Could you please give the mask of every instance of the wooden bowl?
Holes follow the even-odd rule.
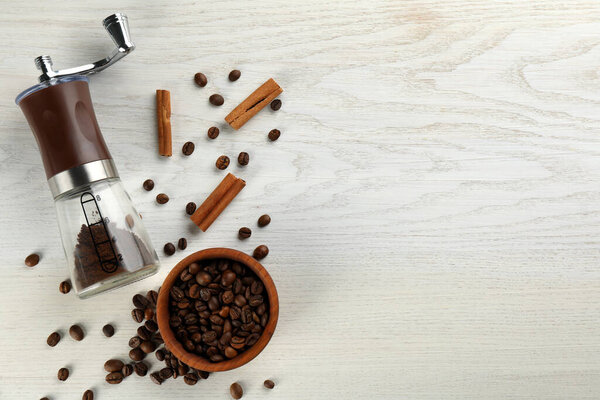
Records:
[[[273,335],[278,320],[279,308],[278,296],[274,282],[264,267],[256,260],[250,256],[239,251],[227,248],[211,248],[193,253],[182,260],[174,267],[166,278],[161,287],[157,302],[157,320],[160,332],[167,348],[181,361],[189,366],[199,370],[213,372],[230,370],[241,366],[247,363],[257,356],[265,347]],[[188,352],[177,339],[169,324],[169,304],[170,290],[182,271],[193,262],[218,258],[224,258],[233,260],[241,263],[252,270],[262,282],[268,297],[269,307],[269,320],[257,342],[248,349],[239,354],[234,358],[215,363],[201,356]]]

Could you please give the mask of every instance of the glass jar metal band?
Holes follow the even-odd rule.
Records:
[[[60,195],[80,186],[101,180],[111,178],[119,178],[118,172],[112,159],[104,159],[86,163],[70,169],[61,172],[48,179],[48,183],[54,199]]]

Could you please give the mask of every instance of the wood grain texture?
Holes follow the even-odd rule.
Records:
[[[105,1],[91,5],[68,0],[5,2],[1,19],[0,171],[2,195],[0,250],[4,260],[0,288],[1,398],[77,398],[90,386],[103,398],[228,398],[228,384],[239,379],[248,398],[291,399],[596,399],[600,397],[600,119],[600,27],[598,2],[449,0],[324,2],[318,1],[215,2]],[[12,98],[36,79],[33,57],[50,53],[57,67],[76,65],[102,57],[113,47],[100,26],[101,19],[117,10],[128,14],[136,51],[90,81],[99,123],[129,192],[142,215],[157,249],[186,235],[188,250],[164,258],[157,276],[85,302],[57,292],[66,270],[52,203],[34,138]],[[264,261],[278,288],[281,309],[277,332],[263,353],[241,369],[216,374],[192,388],[173,380],[159,387],[134,375],[115,387],[105,384],[102,364],[110,357],[125,357],[135,326],[129,315],[131,294],[157,286],[180,258],[202,248],[225,246],[248,252],[263,242],[272,250]],[[199,232],[184,214],[185,203],[204,199],[226,173],[214,169],[215,158],[224,153],[234,159],[241,150],[252,157],[247,167],[230,166],[229,170],[249,184],[206,233]],[[281,111],[265,109],[236,133],[223,122],[223,116],[270,76],[284,88]],[[157,87],[171,90],[174,156],[166,161],[157,155],[154,95]],[[87,329],[87,339],[76,343],[67,337],[51,350],[44,340],[56,328],[64,333],[76,321]],[[22,261],[32,251],[40,251],[43,260],[31,270]],[[193,75],[202,70],[210,80],[203,90],[193,85]],[[254,228],[251,240],[238,242],[237,229],[246,225]],[[210,107],[207,96],[218,92],[226,98],[224,107]],[[186,159],[179,150],[188,139],[197,143],[195,153]],[[57,382],[55,372],[64,365],[72,367],[68,382]],[[113,338],[103,338],[100,327],[112,321],[118,330]],[[264,230],[254,226],[257,218],[267,212],[274,219]],[[210,125],[218,125],[223,133],[213,142],[205,137]],[[162,207],[155,204],[154,195],[165,191],[172,200]],[[148,177],[157,182],[153,193],[145,193],[140,185]],[[276,127],[283,132],[278,142],[268,142],[267,132]],[[235,67],[243,72],[238,82],[228,82],[227,73]],[[261,382],[270,377],[278,386],[266,394]]]

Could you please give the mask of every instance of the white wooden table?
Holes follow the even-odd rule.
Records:
[[[228,385],[239,379],[249,399],[598,399],[600,393],[600,4],[595,1],[355,1],[194,2],[102,1],[93,6],[74,1],[3,2],[1,15],[0,186],[2,196],[0,242],[3,270],[0,286],[1,399],[76,399],[91,386],[99,399],[228,399]],[[35,141],[13,97],[37,80],[33,57],[49,53],[58,68],[82,64],[104,56],[112,47],[99,22],[114,11],[126,12],[137,49],[120,63],[90,80],[97,117],[124,181],[157,247],[186,235],[189,249],[163,259],[160,273],[144,281],[85,301],[58,292],[58,283],[68,277],[53,208]],[[157,286],[180,258],[202,248],[224,246],[249,251],[263,242],[272,250],[264,262],[277,284],[281,301],[280,319],[274,339],[257,359],[237,370],[216,374],[192,388],[173,380],[159,387],[134,375],[116,387],[105,384],[102,363],[110,357],[125,357],[136,326],[130,317],[131,295]],[[245,170],[233,165],[229,170],[247,180],[248,186],[205,234],[191,228],[182,210],[189,200],[201,201],[224,175],[212,167],[219,154],[235,155],[247,150],[252,158]],[[265,110],[238,132],[225,129],[216,141],[206,139],[206,128],[222,122],[228,111],[269,76],[285,87],[280,112]],[[158,158],[153,93],[158,87],[172,91],[174,156],[167,160]],[[243,243],[235,238],[239,226],[250,225],[263,213],[271,214],[273,222]],[[76,321],[88,331],[84,342],[72,342],[65,330]],[[52,350],[45,343],[47,335],[58,328],[66,337]],[[225,95],[226,105],[216,110],[206,100],[213,91]],[[32,250],[43,255],[36,268],[25,268],[23,260]],[[200,70],[210,78],[207,88],[197,89],[191,77]],[[185,160],[179,150],[187,139],[196,142],[196,152]],[[106,340],[99,330],[107,322],[115,323],[117,335]],[[58,368],[69,365],[72,376],[64,383],[55,379]],[[266,133],[275,126],[283,132],[279,142],[267,142]],[[154,202],[157,191],[167,192],[172,200],[163,207]],[[156,191],[147,194],[140,186],[145,178],[155,179]],[[235,67],[243,71],[240,81],[229,83],[226,74]],[[268,394],[261,383],[271,377],[278,385]]]

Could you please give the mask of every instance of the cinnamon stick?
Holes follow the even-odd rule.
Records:
[[[237,130],[239,129],[249,120],[273,100],[282,93],[283,89],[271,78],[270,78],[228,114],[225,118],[226,122],[232,127]]]
[[[171,115],[170,92],[167,90],[156,90],[157,119],[158,123],[158,130],[159,152],[160,156],[172,156],[172,140],[170,119]]]
[[[219,184],[207,198],[189,218],[203,231],[206,231],[227,206],[243,188],[246,182],[230,173],[219,183]]]

